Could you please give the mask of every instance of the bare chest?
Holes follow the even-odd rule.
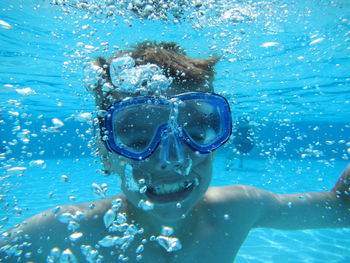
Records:
[[[131,245],[124,251],[116,251],[112,254],[106,250],[104,252],[104,262],[115,262],[116,259],[131,262],[158,263],[200,263],[214,263],[218,262],[223,263],[227,262],[232,263],[240,247],[247,235],[248,231],[229,229],[222,227],[208,225],[204,225],[193,231],[179,237],[176,237],[176,233],[172,237],[171,236],[167,247],[166,241],[162,242],[158,239],[153,240],[148,238],[139,239],[135,239]],[[176,242],[178,247],[182,247],[177,250],[172,251],[168,248]]]

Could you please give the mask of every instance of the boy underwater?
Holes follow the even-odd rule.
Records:
[[[92,66],[97,76],[95,84],[89,86],[94,92],[98,113],[95,124],[99,126],[97,137],[98,151],[106,174],[118,174],[121,178],[121,187],[123,194],[95,202],[57,207],[31,217],[17,227],[3,234],[0,262],[171,262],[232,263],[241,245],[252,228],[299,229],[350,227],[350,165],[346,168],[331,191],[290,194],[278,194],[249,186],[235,185],[220,187],[209,187],[212,174],[215,151],[229,139],[231,132],[231,114],[227,100],[213,92],[213,68],[218,58],[204,60],[190,58],[174,43],[156,43],[145,42],[130,50],[123,51],[107,60],[99,57]]]

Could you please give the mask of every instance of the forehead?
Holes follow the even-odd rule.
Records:
[[[115,102],[123,99],[128,97],[151,96],[165,96],[165,97],[178,95],[179,94],[187,92],[213,92],[213,90],[211,86],[207,85],[203,86],[203,85],[194,86],[178,85],[171,85],[169,88],[161,90],[146,90],[142,93],[138,92],[134,93],[128,92],[120,92],[116,89],[112,90],[104,95],[104,97],[105,95],[103,108],[107,108],[108,107]]]

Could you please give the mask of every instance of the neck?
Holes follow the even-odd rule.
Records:
[[[173,230],[174,236],[180,236],[184,233],[190,230],[192,226],[188,223],[194,221],[188,219],[194,216],[195,211],[190,211],[187,215],[175,217],[170,218],[162,215],[161,213],[157,213],[157,211],[149,210],[151,211],[145,211],[135,206],[129,202],[127,205],[127,211],[128,217],[136,223],[141,222],[140,227],[144,228],[144,233],[148,236],[152,236],[152,235],[156,236],[161,235],[163,227],[169,227]]]

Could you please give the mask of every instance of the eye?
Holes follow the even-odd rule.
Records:
[[[142,87],[147,87],[148,80],[147,82],[147,80],[143,80],[141,84]]]
[[[138,139],[134,141],[130,144],[129,143],[129,147],[130,147],[136,150],[143,150],[147,147],[149,142],[147,141],[149,140],[143,139],[138,138]]]

